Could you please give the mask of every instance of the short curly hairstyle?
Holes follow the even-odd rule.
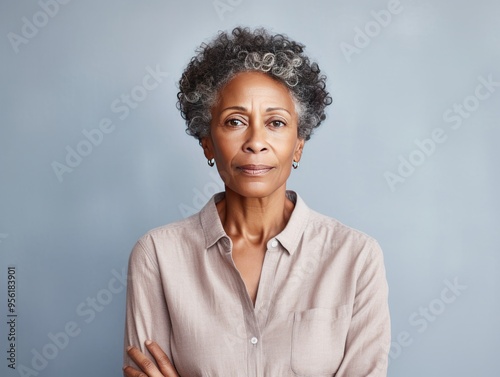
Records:
[[[299,119],[298,124],[298,138],[309,140],[313,132],[326,117],[324,108],[332,103],[332,99],[326,89],[326,76],[321,74],[318,65],[303,54],[304,45],[289,39],[286,35],[280,34],[271,35],[266,29],[260,28],[252,31],[248,28],[236,27],[231,33],[221,32],[208,44],[203,43],[196,51],[196,55],[190,61],[180,79],[177,106],[187,126],[186,132],[200,140],[210,134],[211,108],[216,103],[220,89],[238,73],[252,71],[260,71],[283,83],[289,90],[295,102]]]

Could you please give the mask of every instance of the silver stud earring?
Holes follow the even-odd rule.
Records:
[[[296,169],[299,167],[299,162],[294,160],[293,159],[292,166],[295,170]]]
[[[210,167],[213,167],[215,164],[215,159],[213,158],[211,159],[207,159],[207,162]]]

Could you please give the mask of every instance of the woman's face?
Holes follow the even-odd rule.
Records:
[[[263,198],[270,195],[280,189],[284,189],[291,170],[292,160],[300,161],[304,140],[298,138],[298,115],[295,109],[295,104],[287,88],[265,74],[257,72],[246,72],[238,74],[220,91],[218,101],[212,110],[211,133],[201,141],[207,159],[215,158],[218,170],[227,188],[245,197]]]

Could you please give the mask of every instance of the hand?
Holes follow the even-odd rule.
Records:
[[[128,356],[139,366],[142,372],[130,366],[127,366],[123,369],[125,377],[180,377],[168,357],[163,351],[157,343],[148,340],[145,343],[146,347],[156,361],[156,364],[148,358],[136,347],[128,347],[127,352]]]

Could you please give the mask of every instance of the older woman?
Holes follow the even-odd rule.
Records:
[[[178,105],[187,124],[187,132],[198,139],[210,166],[215,165],[225,185],[225,192],[216,194],[199,213],[181,221],[152,230],[139,240],[130,256],[125,343],[125,376],[338,376],[349,377],[386,376],[390,329],[386,280],[381,250],[375,240],[332,219],[309,209],[299,195],[285,187],[292,168],[298,169],[305,142],[325,118],[324,110],[331,102],[318,66],[303,54],[303,46],[282,35],[270,35],[267,31],[236,28],[230,33],[221,33],[210,43],[201,47],[181,77]]]

